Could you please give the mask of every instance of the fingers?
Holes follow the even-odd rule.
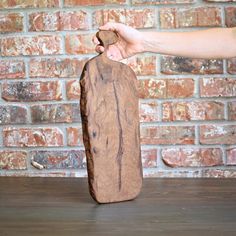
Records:
[[[96,36],[93,36],[92,40],[95,45],[95,48],[96,52],[101,53],[104,51],[104,47],[100,45],[100,43]]]
[[[97,45],[98,44],[100,43],[97,37],[96,36],[95,34],[92,39],[93,43]]]
[[[104,52],[104,47],[103,47],[99,45],[98,44],[95,48],[96,52],[100,53]]]

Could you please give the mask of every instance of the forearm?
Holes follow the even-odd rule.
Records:
[[[164,54],[179,56],[195,58],[206,58],[210,59],[223,58],[227,58],[236,57],[236,28],[211,28],[213,29],[202,30],[187,32],[143,32],[144,40],[144,51],[153,52]]]

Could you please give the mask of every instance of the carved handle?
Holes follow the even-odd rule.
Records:
[[[113,31],[111,31],[101,30],[97,32],[96,35],[100,43],[100,44],[106,48],[107,48],[107,46],[114,44],[118,41],[118,35]]]

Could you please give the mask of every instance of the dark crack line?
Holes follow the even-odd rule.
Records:
[[[120,115],[119,103],[116,89],[114,81],[113,82],[113,86],[115,97],[117,109],[117,117],[119,128],[119,145],[116,159],[117,159],[118,164],[119,168],[119,192],[121,189],[121,177],[122,163],[123,147],[123,133],[121,124]]]

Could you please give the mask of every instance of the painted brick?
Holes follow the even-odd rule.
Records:
[[[138,81],[139,85],[139,97],[142,98],[164,98],[162,99],[169,98],[183,98],[192,97],[194,94],[194,80],[192,79],[187,78],[185,79],[154,79],[140,80]]]
[[[157,149],[143,149],[141,150],[142,164],[143,168],[153,168],[157,167]]]
[[[69,127],[66,129],[67,133],[67,142],[68,146],[83,146],[83,141],[82,130],[82,126],[78,126],[80,127]]]
[[[79,80],[70,80],[66,82],[66,89],[67,99],[72,100],[76,100],[80,99],[80,84]]]
[[[104,9],[106,10],[98,10],[94,12],[93,17],[93,28],[97,28],[102,25],[108,22],[120,22],[135,28],[151,28],[155,27],[155,11],[152,9],[108,9],[110,10]]]
[[[165,164],[171,167],[193,167],[212,166],[216,166],[223,165],[222,151],[218,148],[167,148],[162,150],[162,159]]]
[[[163,103],[162,111],[163,115],[163,121],[178,121],[197,120],[220,120],[224,119],[224,104],[220,102],[209,101],[194,101],[192,102],[167,102]]]
[[[73,104],[53,104],[35,105],[31,106],[31,112],[32,122],[35,123],[66,123],[77,122],[81,122],[80,111],[80,107],[79,103],[75,103]]]
[[[12,1],[6,0],[1,0],[0,4],[0,8],[8,9],[13,8],[43,8],[58,7],[59,5],[59,0],[16,0]]]
[[[161,60],[161,73],[168,74],[222,74],[223,72],[223,61],[221,60],[217,60],[197,59],[193,59],[181,57],[167,56],[163,56]]]
[[[236,144],[236,125],[223,125],[220,124],[216,125],[204,125],[200,126],[200,143],[203,144]]]
[[[228,106],[229,120],[236,120],[236,101],[232,102],[230,102],[229,101]]]
[[[173,28],[197,27],[206,27],[221,26],[222,22],[221,15],[221,9],[216,7],[197,7],[195,8],[161,8],[160,11],[160,20],[161,28],[166,28],[164,29]]]
[[[179,4],[192,3],[196,0],[132,0],[132,4],[135,5],[152,5],[167,4]]]
[[[0,60],[0,79],[10,79],[25,78],[25,64],[23,61],[17,60]]]
[[[223,169],[225,170],[219,169],[210,169],[208,170],[203,170],[202,172],[202,176],[200,177],[206,178],[204,177],[211,178],[235,178],[236,176],[236,170],[229,169],[231,170]]]
[[[226,19],[225,22],[227,27],[236,27],[236,7],[226,7],[225,10],[225,15]]]
[[[82,169],[86,168],[86,163],[85,152],[82,150],[72,150],[66,151],[60,150],[62,151],[31,151],[30,153],[31,159],[41,165],[46,169],[78,169],[78,168]]]
[[[19,13],[0,13],[0,33],[15,32],[19,32],[23,31],[23,14]]]
[[[10,37],[3,39],[1,39],[1,55],[4,56],[10,56],[29,55],[42,55],[61,54],[62,52],[62,38],[59,36],[51,36],[47,36],[19,37]]]
[[[122,5],[126,3],[126,0],[91,0],[93,1],[89,0],[65,0],[65,6],[88,6],[105,5],[110,4],[114,5],[115,4],[119,5],[122,4]]]
[[[200,96],[203,97],[232,97],[236,96],[236,79],[234,78],[204,78],[200,79]]]
[[[155,56],[139,55],[140,56],[135,56],[131,57],[126,60],[126,64],[132,68],[136,74],[136,75],[141,76],[152,75],[156,75],[156,58]]]
[[[227,72],[230,74],[236,74],[236,57],[234,58],[228,59],[227,62]]]
[[[4,82],[2,85],[2,98],[7,101],[22,101],[27,102],[38,101],[59,100],[63,99],[62,98],[62,94],[61,81],[50,81],[46,82],[46,81],[29,82],[23,81],[25,82]]]
[[[192,126],[153,126],[149,127],[141,127],[140,133],[141,141],[142,144],[192,144],[194,143],[195,135],[194,127]]]
[[[76,78],[80,77],[83,67],[86,61],[85,59],[80,59],[72,58],[74,59],[65,58],[67,59],[62,58],[56,59],[49,59],[44,58],[40,59],[31,59],[29,63],[29,74],[31,78],[39,77],[52,78],[50,77],[69,78]]]
[[[88,30],[89,28],[89,17],[88,13],[82,10],[78,11],[67,11],[45,12],[36,12],[29,14],[29,31],[52,31],[71,30]]]
[[[229,149],[226,151],[227,155],[227,159],[226,164],[229,165],[236,165],[236,148],[231,148],[233,149]]]
[[[20,105],[0,105],[0,124],[22,124],[27,123],[27,110],[26,106]]]
[[[63,135],[60,129],[56,128],[18,128],[8,127],[3,129],[3,145],[7,147],[39,147],[41,146],[46,147],[59,146],[63,146]]]
[[[1,150],[0,153],[0,171],[1,169],[8,170],[23,170],[27,169],[27,153],[24,151],[9,151]]]
[[[140,100],[139,105],[139,114],[140,122],[155,122],[159,120],[158,104],[156,101],[150,101]]]
[[[66,52],[69,54],[82,54],[91,53],[95,53],[94,43],[92,41],[92,37],[95,35],[93,34],[84,34],[80,35],[67,35],[65,39],[66,45]]]

